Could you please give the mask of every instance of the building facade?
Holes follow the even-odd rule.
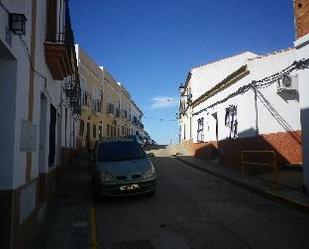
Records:
[[[302,162],[302,151],[299,98],[299,90],[297,86],[297,77],[296,68],[286,73],[295,60],[295,49],[289,49],[268,55],[262,56],[247,52],[196,68],[192,69],[188,76],[182,95],[180,111],[181,139],[189,144],[190,148],[195,155],[211,159],[218,158],[223,165],[236,168],[240,166],[241,151],[248,150],[275,150],[280,165],[290,164],[299,166]],[[283,80],[291,80],[292,87],[285,87],[281,84]]]
[[[79,45],[75,45],[77,59],[78,65],[81,90],[81,115],[79,125],[79,131],[76,137],[77,145],[80,148],[84,148],[93,149],[96,140],[100,138],[119,138],[127,135],[138,134],[143,135],[144,133],[142,122],[143,113],[137,106],[131,98],[130,94],[127,90],[121,83],[116,81],[112,74],[103,66],[98,66],[83,49]]]
[[[132,100],[130,104],[130,110],[131,130],[130,134],[133,135],[138,135],[142,137],[143,139],[146,135],[144,130],[144,126],[142,122],[143,113],[133,100]]]
[[[55,177],[64,164],[63,158],[69,159],[69,155],[75,146],[75,135],[80,108],[79,103],[79,82],[75,57],[73,32],[71,28],[68,2],[63,0],[31,0],[23,1],[1,0],[0,5],[0,61],[1,115],[3,119],[1,124],[0,135],[2,142],[0,146],[1,165],[0,170],[0,212],[1,220],[0,229],[1,233],[0,244],[2,248],[30,248],[38,228],[39,210],[43,210],[47,203],[53,195],[55,187]]]
[[[79,131],[76,136],[76,141],[78,148],[86,148],[91,149],[98,138],[103,135],[103,122],[104,118],[103,97],[103,73],[101,69],[85,52],[80,46],[81,45],[76,44],[75,47],[76,54],[80,81],[81,93],[81,114],[79,122]]]
[[[303,161],[304,183],[307,193],[309,189],[309,99],[308,95],[309,91],[309,83],[308,85],[309,77],[308,63],[309,53],[309,0],[294,0],[294,10],[296,30],[296,40],[294,44],[296,51],[296,59],[299,60],[303,59],[307,60],[307,66],[302,69],[298,70],[299,96],[300,110],[300,114],[302,134],[303,154]]]

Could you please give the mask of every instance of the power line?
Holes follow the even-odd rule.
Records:
[[[230,94],[226,97],[194,113],[193,112],[193,116],[198,115],[203,112],[207,111],[208,109],[223,103],[232,98],[238,95],[243,94],[249,90],[252,89],[266,88],[270,86],[276,82],[289,74],[293,71],[297,69],[307,69],[309,66],[309,59],[303,59],[298,61],[294,61],[291,65],[276,73],[266,77],[260,80],[255,81],[253,80],[252,82],[241,87],[236,91]]]
[[[8,14],[10,14],[9,10],[5,7],[1,1],[0,0],[0,5],[4,11]]]
[[[169,119],[159,118],[155,118],[144,116],[143,117],[144,119],[155,120],[153,121],[164,122],[175,122],[179,120],[176,119]]]

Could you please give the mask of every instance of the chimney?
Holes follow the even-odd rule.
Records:
[[[297,39],[309,33],[309,0],[294,0],[294,15],[295,21],[296,37]]]

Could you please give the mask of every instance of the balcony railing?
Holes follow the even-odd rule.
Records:
[[[58,80],[62,80],[66,77],[78,71],[73,68],[77,66],[73,50],[74,50],[74,37],[71,25],[69,9],[68,2],[64,0],[49,0],[48,2],[46,40],[44,44],[45,46],[45,57],[46,63],[54,79]]]
[[[91,108],[91,104],[92,98],[89,92],[82,90],[81,95],[81,105],[83,106],[87,106],[85,107]]]
[[[124,118],[128,118],[128,114],[127,110],[123,110],[122,113],[122,117]]]
[[[70,77],[65,80],[63,89],[66,95],[66,97],[68,100],[69,106],[71,107],[74,114],[80,114],[81,106],[81,90],[79,85],[79,81],[78,77],[76,78]]]
[[[115,112],[115,109],[113,104],[112,103],[108,103],[107,106],[107,113],[109,114],[113,114],[114,116]]]
[[[97,113],[101,113],[102,111],[102,101],[98,99],[94,100],[93,99],[93,103],[92,107],[93,111]]]
[[[118,108],[116,108],[116,113],[115,111],[116,117],[120,117],[120,109]]]

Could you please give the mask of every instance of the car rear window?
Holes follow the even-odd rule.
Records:
[[[106,143],[101,143],[98,150],[98,160],[101,161],[119,161],[128,160],[141,159],[145,158],[145,154],[143,150],[137,142],[110,142]]]

